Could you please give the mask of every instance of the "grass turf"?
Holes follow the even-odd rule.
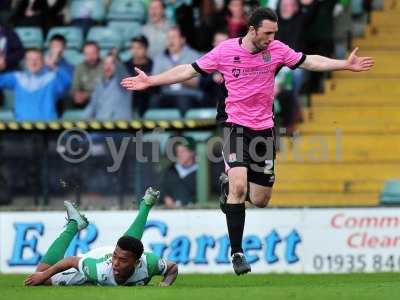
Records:
[[[59,300],[66,299],[83,300],[94,299],[98,300],[139,299],[153,300],[170,299],[208,300],[217,299],[229,300],[240,299],[259,299],[298,300],[302,299],[313,300],[338,300],[342,299],[361,300],[387,300],[399,299],[400,291],[400,273],[382,273],[378,274],[315,275],[294,275],[284,274],[248,275],[239,277],[230,274],[220,275],[180,275],[173,287],[164,288],[157,287],[157,281],[153,280],[148,287],[98,287],[94,286],[62,287],[22,287],[25,276],[21,275],[0,275],[0,299],[36,300],[55,299]]]

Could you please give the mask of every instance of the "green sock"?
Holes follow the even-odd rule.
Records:
[[[146,205],[144,201],[142,200],[139,207],[139,211],[134,221],[128,229],[126,233],[125,234],[126,236],[130,236],[136,238],[140,240],[142,237],[149,212],[150,212],[152,206]]]
[[[77,222],[72,220],[68,222],[65,229],[59,236],[51,245],[42,259],[41,262],[49,265],[53,265],[59,261],[64,258],[65,253],[70,243],[78,231]]]

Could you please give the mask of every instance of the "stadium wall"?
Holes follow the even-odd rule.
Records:
[[[243,246],[248,259],[251,263],[253,272],[328,273],[400,271],[400,208],[364,208],[360,209],[286,209],[248,210]],[[153,210],[150,215],[143,238],[144,248],[179,263],[181,273],[219,273],[232,272],[229,260],[229,242],[226,232],[225,216],[216,210],[183,210],[171,211]],[[48,247],[60,232],[65,222],[65,212],[0,212],[0,272],[5,273],[23,273],[32,271]],[[110,212],[90,211],[85,214],[93,222],[88,228],[77,235],[67,251],[67,255],[75,255],[100,246],[113,245],[119,236],[123,234],[134,218],[136,212]]]

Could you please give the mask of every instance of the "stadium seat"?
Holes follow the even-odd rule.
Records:
[[[132,58],[132,54],[131,54],[130,50],[125,50],[119,53],[119,59],[123,62],[125,62],[131,59]]]
[[[70,49],[75,49],[79,50],[82,48],[83,42],[83,34],[82,30],[78,27],[72,26],[66,26],[64,27],[57,27],[51,28],[47,36],[45,47],[49,47],[49,43],[52,36],[56,34],[58,34],[64,36],[67,42],[67,43],[66,47]]]
[[[63,113],[62,118],[64,120],[69,120],[73,121],[78,120],[84,120],[86,119],[83,114],[84,110],[82,109],[70,109],[72,110],[67,110]]]
[[[179,110],[177,109],[171,109],[165,108],[167,109],[150,109],[145,112],[143,119],[156,120],[172,120],[181,119],[181,115]]]
[[[145,21],[146,15],[146,9],[144,5],[143,1],[135,0],[113,0],[109,8],[107,19],[109,20],[132,21],[136,21],[142,23]]]
[[[396,179],[398,180],[389,180],[385,182],[383,190],[381,194],[380,195],[380,203],[385,205],[396,204],[400,204],[400,180]]]
[[[199,108],[197,109],[190,109],[186,112],[185,117],[187,119],[212,119],[216,117],[217,111],[215,108]]]
[[[14,92],[10,90],[3,90],[4,98],[4,103],[2,107],[5,110],[12,110],[14,106]]]
[[[15,30],[21,41],[25,49],[26,48],[37,48],[41,49],[43,47],[43,43],[44,39],[42,30],[38,27],[17,27]]]
[[[13,121],[14,119],[13,111],[11,110],[0,110],[0,120],[3,121]]]
[[[111,28],[107,27],[95,26],[90,29],[87,36],[87,40],[97,42],[100,48],[103,49],[108,49],[115,48],[120,49],[121,47],[122,39],[121,34],[118,33],[118,32]]]
[[[205,142],[214,135],[213,134],[211,131],[184,131],[183,134],[185,136],[191,137],[197,142]]]
[[[68,49],[64,51],[64,58],[71,64],[75,66],[83,62],[84,58],[83,54],[80,52],[76,50],[72,49]]]
[[[141,34],[141,24],[137,22],[116,21],[112,21],[108,23],[108,27],[109,27],[118,32],[121,34],[124,48],[129,48],[131,39]]]
[[[96,21],[103,21],[105,17],[105,6],[103,0],[75,0],[71,1],[69,13],[72,20],[76,19],[89,18]]]

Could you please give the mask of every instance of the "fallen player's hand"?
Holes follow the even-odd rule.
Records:
[[[45,277],[43,272],[35,272],[27,278],[24,282],[25,285],[30,286],[39,285],[46,281],[46,277]]]
[[[170,285],[167,283],[162,281],[159,283],[159,287],[167,287]]]

